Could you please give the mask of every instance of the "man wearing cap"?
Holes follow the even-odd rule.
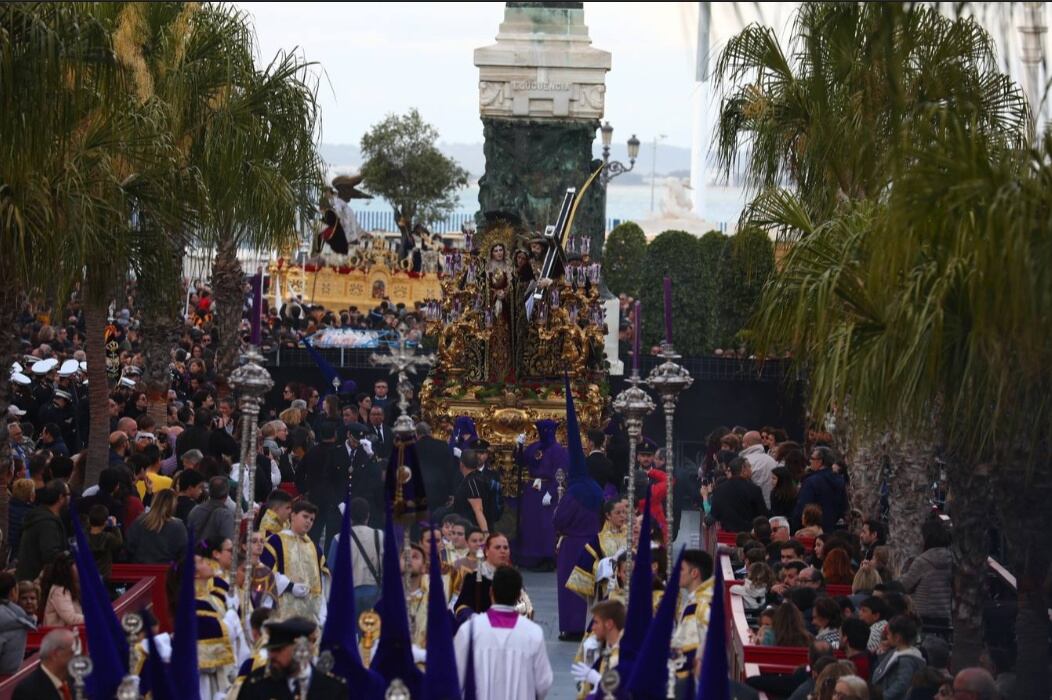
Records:
[[[53,382],[54,378],[52,374],[58,365],[58,361],[53,358],[35,361],[31,366],[34,383],[32,389],[32,395],[36,403],[42,410],[50,404],[54,392]]]
[[[42,407],[38,417],[38,424],[55,423],[59,428],[65,442],[71,453],[80,452],[80,443],[78,435],[76,415],[72,406],[72,395],[64,389],[55,389],[51,403]]]
[[[268,659],[264,667],[253,670],[248,676],[238,695],[240,700],[297,700],[304,696],[309,700],[325,700],[348,697],[347,681],[315,668],[312,663],[301,669],[295,658],[296,642],[302,638],[310,639],[317,627],[315,623],[303,617],[293,617],[283,621],[268,621],[264,626],[268,636],[266,647]]]
[[[378,460],[374,451],[370,433],[364,430],[360,424],[353,423],[346,429],[346,439],[337,451],[337,469],[346,476],[344,490],[340,491],[341,495],[345,493],[348,485],[354,497],[366,500],[369,505],[371,514],[375,514],[373,521],[378,523],[379,516],[383,511],[383,464]]]
[[[10,377],[11,381],[12,394],[11,401],[27,414],[34,418],[40,408],[32,394],[32,379],[20,370],[21,366],[16,363],[15,367],[19,368],[12,372]]]

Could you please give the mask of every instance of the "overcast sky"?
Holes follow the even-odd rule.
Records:
[[[477,70],[473,64],[473,49],[493,43],[503,15],[504,3],[240,3],[255,19],[260,55],[267,61],[279,51],[298,48],[308,60],[318,63],[322,72],[320,99],[323,109],[323,142],[357,144],[368,127],[392,112],[403,113],[413,106],[438,129],[444,142],[482,142],[478,113]],[[660,133],[667,134],[669,144],[689,146],[691,138],[691,98],[698,3],[587,3],[584,11],[593,46],[612,52],[612,68],[607,77],[607,118],[615,128],[614,141],[625,141],[633,131],[645,142]],[[714,48],[737,22],[726,7],[714,2]]]

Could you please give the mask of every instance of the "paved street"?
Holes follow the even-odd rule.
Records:
[[[558,637],[559,632],[555,572],[545,573],[538,573],[523,571],[525,585],[535,608],[534,621],[543,628],[547,642],[548,653],[555,677],[552,690],[547,697],[551,700],[571,700],[576,697],[576,687],[570,673],[570,668],[578,646],[577,642],[559,642]]]

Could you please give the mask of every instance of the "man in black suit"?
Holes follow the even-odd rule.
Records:
[[[341,517],[337,505],[343,502],[348,486],[348,473],[345,462],[340,459],[341,448],[336,443],[336,425],[329,423],[322,423],[318,434],[320,442],[309,450],[304,456],[297,474],[297,488],[320,510],[310,533],[311,539],[320,544],[323,530],[328,541],[339,532]]]
[[[385,464],[393,449],[393,433],[391,427],[385,424],[386,415],[383,408],[376,406],[371,406],[369,414],[369,433],[368,438],[376,455]]]
[[[729,464],[730,477],[718,485],[712,492],[710,517],[719,523],[723,531],[734,532],[749,531],[752,527],[752,520],[758,516],[766,517],[768,513],[761,488],[751,481],[751,466],[745,458],[736,457]]]
[[[382,525],[382,518],[384,510],[383,465],[377,458],[371,442],[371,435],[358,424],[353,424],[347,429],[346,438],[337,451],[337,468],[348,476],[352,497],[366,500],[370,508],[370,524]]]
[[[206,455],[211,455],[211,439],[214,414],[209,410],[202,408],[195,413],[193,426],[185,430],[180,434],[176,444],[177,459],[181,463],[183,457],[186,452],[195,449]]]
[[[600,430],[593,429],[588,431],[587,436],[589,447],[589,452],[586,458],[586,465],[589,476],[597,482],[604,490],[609,483],[619,492],[621,488],[613,462],[604,453],[605,434]]]
[[[245,700],[295,700],[304,696],[309,700],[325,700],[348,697],[347,681],[311,666],[302,673],[295,659],[296,640],[309,637],[317,629],[314,623],[302,617],[294,617],[281,622],[268,622],[265,626],[268,633],[267,652],[267,664],[251,672],[239,693],[239,697]]]
[[[420,421],[416,426],[417,443],[416,447],[429,505],[436,510],[448,505],[459,480],[459,471],[448,444],[433,437],[430,425]]]
[[[40,664],[34,671],[16,686],[12,696],[13,700],[70,700],[73,696],[69,682],[68,665],[74,654],[74,633],[67,629],[59,629],[50,631],[42,641],[39,653],[40,657]]]

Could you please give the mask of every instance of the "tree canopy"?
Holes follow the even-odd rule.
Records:
[[[468,173],[453,160],[443,155],[436,145],[439,135],[435,128],[424,121],[416,109],[412,109],[405,116],[391,115],[372,127],[362,138],[361,145],[364,162],[362,168],[363,183],[369,191],[386,199],[393,207],[396,221],[403,231],[409,231],[417,224],[429,225],[441,220],[456,208],[458,191],[468,184]]]

